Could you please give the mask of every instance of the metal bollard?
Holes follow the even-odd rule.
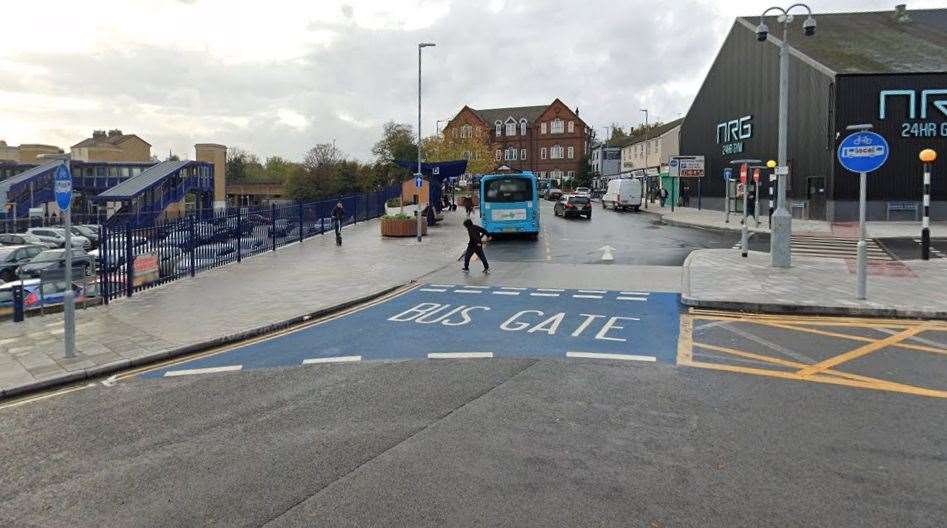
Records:
[[[17,285],[12,288],[13,302],[13,322],[22,322],[24,319],[24,298],[22,285]]]
[[[271,224],[272,246],[272,251],[276,251],[277,247],[276,219],[276,207],[275,203],[271,203]]]

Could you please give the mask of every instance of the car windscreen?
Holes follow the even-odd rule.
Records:
[[[485,185],[485,201],[490,202],[507,203],[533,201],[531,180],[524,178],[503,178],[488,181]]]
[[[570,198],[570,203],[575,204],[582,204],[580,205],[588,204],[590,201],[589,197],[575,196]]]
[[[45,251],[41,253],[32,259],[32,262],[52,262],[61,260],[64,258],[65,250],[52,250],[50,251]]]
[[[17,249],[17,248],[4,247],[0,247],[0,262],[6,261]]]

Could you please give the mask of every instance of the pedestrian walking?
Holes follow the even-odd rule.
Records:
[[[465,196],[463,202],[467,217],[469,218],[472,212],[473,208],[473,202],[471,197],[469,196]]]
[[[684,186],[681,192],[682,205],[685,207],[689,207],[690,194],[690,190],[689,186]]]
[[[337,245],[342,246],[342,240],[341,231],[345,216],[345,212],[344,207],[341,201],[338,201],[332,212],[332,215]]]
[[[472,255],[476,254],[481,261],[484,267],[484,273],[489,273],[489,265],[482,247],[482,237],[489,234],[480,226],[475,224],[468,218],[462,223],[467,230],[469,239],[467,248],[464,254],[464,263],[463,272],[469,272],[469,262]]]
[[[659,192],[660,200],[660,205],[662,208],[665,207],[669,194],[667,190],[667,189],[662,187]]]

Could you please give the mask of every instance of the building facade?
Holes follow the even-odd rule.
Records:
[[[532,170],[539,178],[549,178],[561,182],[573,178],[582,168],[583,160],[588,148],[588,127],[579,117],[577,108],[574,112],[557,98],[550,105],[475,110],[465,105],[445,127],[443,133],[456,138],[477,138],[486,144],[497,166],[505,165],[514,170]]]
[[[787,205],[795,217],[851,221],[858,217],[858,176],[843,169],[836,160],[836,151],[850,124],[869,124],[890,143],[891,155],[883,167],[869,176],[867,214],[870,220],[918,219],[922,192],[922,169],[916,155],[925,147],[947,152],[947,9],[936,10],[814,14],[819,27],[814,37],[803,36],[801,16],[790,24],[788,155]],[[757,41],[757,18],[737,18],[681,127],[681,155],[705,155],[707,176],[703,182],[703,207],[724,208],[723,170],[739,159],[777,160],[778,140],[778,98],[780,23],[773,17],[765,21],[773,31],[765,42]],[[947,218],[947,185],[933,185],[932,217]]]
[[[129,162],[152,162],[151,151],[151,145],[134,134],[123,134],[121,130],[114,129],[109,131],[99,130],[94,131],[92,137],[87,138],[71,147],[71,156],[73,160],[84,161]]]
[[[593,146],[590,151],[589,158],[590,169],[592,176],[592,186],[593,190],[604,190],[607,186],[607,181],[612,178],[617,177],[621,171],[621,147],[616,145],[605,142]]]
[[[639,176],[643,175],[656,176],[666,172],[667,163],[670,157],[680,155],[679,138],[682,119],[659,125],[643,132],[632,136],[622,143],[621,152],[621,172]]]
[[[0,139],[0,163],[4,162],[8,163],[35,164],[40,163],[44,155],[54,155],[63,154],[63,150],[56,146],[39,144],[22,144],[18,146],[13,146],[9,145],[4,141]]]

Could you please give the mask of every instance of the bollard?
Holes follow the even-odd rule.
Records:
[[[931,165],[936,160],[937,154],[935,150],[931,149],[923,149],[919,155],[920,160],[924,163],[923,186],[923,210],[921,239],[922,247],[922,260],[929,260],[930,256],[930,232],[929,227],[930,205],[931,179]]]
[[[125,278],[126,296],[130,298],[133,294],[134,264],[134,260],[131,229],[130,226],[126,225],[125,261],[126,271]]]
[[[242,261],[242,243],[241,245],[242,238],[241,217],[240,208],[237,208],[236,219],[237,240],[236,241],[237,261],[238,263]]]
[[[276,251],[277,247],[276,219],[276,207],[275,203],[271,203],[271,224],[272,246],[272,251]]]
[[[22,322],[24,319],[24,298],[22,285],[17,285],[12,288],[13,302],[13,322]]]

